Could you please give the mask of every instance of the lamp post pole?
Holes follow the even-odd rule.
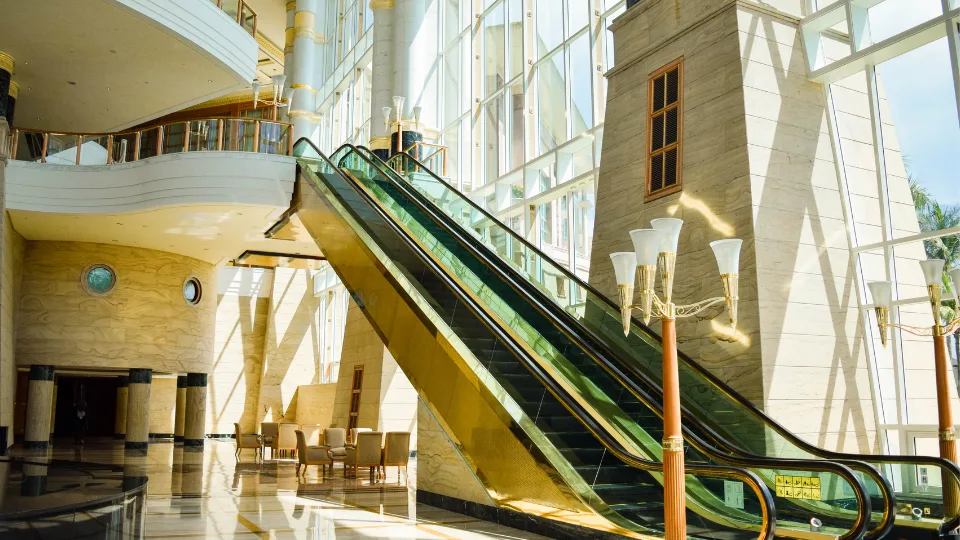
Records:
[[[611,254],[617,280],[624,335],[630,334],[632,310],[639,309],[646,325],[653,316],[661,320],[662,350],[662,369],[664,437],[662,441],[665,526],[666,540],[681,540],[686,538],[684,445],[681,428],[681,414],[676,322],[677,317],[691,317],[714,305],[725,301],[733,328],[737,320],[739,254],[742,241],[738,239],[719,240],[711,243],[719,268],[724,288],[724,296],[711,298],[694,304],[678,306],[673,302],[672,295],[677,250],[682,220],[673,218],[652,219],[650,229],[630,230],[635,252],[621,252]],[[664,300],[660,299],[654,290],[658,266]],[[636,278],[639,283],[640,304],[633,304]]]
[[[396,151],[399,155],[403,150],[402,146],[403,142],[402,139],[403,135],[402,124],[402,118],[403,104],[406,99],[402,96],[393,96],[393,100],[397,116],[398,129],[397,130],[397,146]]]
[[[889,329],[898,328],[914,335],[933,337],[934,360],[938,414],[938,437],[940,457],[958,464],[957,446],[950,394],[949,367],[946,338],[960,331],[960,316],[944,324],[941,319],[940,312],[943,293],[944,271],[945,261],[940,259],[929,259],[920,262],[927,286],[933,321],[932,327],[919,327],[889,322],[893,301],[893,284],[889,281],[868,282],[874,304],[882,346],[887,345]],[[955,512],[960,504],[960,487],[947,478],[942,486],[945,510]],[[959,307],[960,305],[960,267],[947,272]]]

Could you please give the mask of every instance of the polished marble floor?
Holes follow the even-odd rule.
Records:
[[[234,443],[229,440],[208,440],[203,452],[190,451],[170,442],[153,443],[145,454],[124,452],[121,442],[110,440],[91,440],[81,448],[65,443],[52,445],[45,458],[123,465],[125,476],[149,478],[145,532],[146,539],[199,539],[203,538],[274,539],[357,539],[361,538],[478,539],[537,539],[542,537],[418,503],[415,496],[416,474],[415,460],[399,482],[397,468],[388,468],[385,481],[372,484],[364,468],[357,479],[344,479],[342,467],[322,477],[316,466],[309,466],[302,478],[297,478],[295,461],[291,459],[255,461],[253,451],[244,451],[239,464],[234,457]],[[14,455],[26,455],[13,447]]]

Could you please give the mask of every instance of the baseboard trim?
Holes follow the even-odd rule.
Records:
[[[582,540],[586,539],[609,540],[620,540],[627,537],[611,533],[574,525],[516,511],[477,503],[453,497],[438,494],[417,488],[417,502],[455,512],[490,522],[559,540]]]

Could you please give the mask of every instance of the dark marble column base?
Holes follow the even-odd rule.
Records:
[[[417,502],[459,513],[483,520],[559,540],[584,540],[588,539],[605,540],[623,539],[623,536],[574,525],[512,510],[481,504],[417,489]]]
[[[387,149],[372,149],[372,153],[381,159],[385,161],[389,158],[391,154],[391,150]]]
[[[122,488],[125,492],[139,487],[147,483],[148,479],[148,476],[124,476],[122,480]]]
[[[46,451],[49,445],[49,441],[23,441],[23,449],[30,451]]]
[[[181,443],[184,441],[184,437],[182,436],[176,436],[176,434],[173,438],[175,443]]]
[[[124,448],[128,450],[147,450],[149,442],[142,442],[126,441],[124,444]]]
[[[187,447],[202,448],[204,445],[204,439],[184,439],[184,446]]]
[[[121,433],[115,433],[113,436],[114,439],[121,440],[125,439],[125,434]]]
[[[20,495],[26,497],[33,497],[40,496],[46,493],[47,480],[47,476],[24,476],[21,485]]]

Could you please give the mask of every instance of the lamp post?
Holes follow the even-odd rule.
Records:
[[[640,229],[629,231],[635,252],[620,252],[611,254],[616,276],[624,335],[629,334],[632,310],[639,309],[646,325],[653,316],[661,320],[662,347],[664,440],[662,441],[666,540],[686,539],[684,461],[681,422],[676,323],[677,317],[691,317],[716,304],[725,302],[732,326],[737,324],[739,257],[742,239],[716,240],[710,244],[716,257],[724,289],[724,296],[712,298],[688,305],[677,306],[673,301],[672,296],[679,236],[683,221],[675,218],[652,219],[650,229]],[[654,290],[658,265],[664,299],[660,299]],[[635,275],[639,283],[639,303],[634,305]]]
[[[393,96],[394,109],[396,110],[398,127],[397,133],[398,137],[397,148],[397,153],[402,153],[402,112],[405,99],[403,96]]]
[[[957,453],[956,438],[949,392],[949,372],[946,342],[947,337],[960,331],[960,316],[944,324],[939,316],[943,292],[943,272],[946,261],[939,259],[919,261],[923,271],[934,322],[932,327],[918,327],[890,322],[890,311],[893,301],[893,284],[889,281],[880,281],[867,283],[873,298],[882,346],[887,346],[889,328],[898,328],[914,335],[932,337],[934,348],[934,362],[937,394],[939,427],[938,437],[941,457],[957,463]],[[960,267],[948,273],[952,282],[952,289],[960,303]]]
[[[272,107],[272,120],[277,120],[277,116],[278,108],[288,107],[290,103],[290,98],[282,98],[286,76],[282,74],[272,75],[271,80],[273,87],[273,100],[263,100],[263,103]],[[262,85],[260,82],[255,80],[252,84],[254,95],[253,103],[255,108],[260,101],[259,96]]]

